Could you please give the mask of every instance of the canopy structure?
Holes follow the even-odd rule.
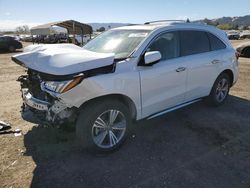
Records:
[[[51,34],[51,30],[52,26],[57,26],[65,28],[67,30],[68,34],[72,34],[74,36],[73,39],[73,43],[75,43],[75,35],[81,35],[82,37],[82,42],[83,40],[83,35],[89,34],[90,35],[91,35],[93,31],[91,26],[74,20],[65,20],[67,21],[62,21],[49,23],[31,28],[31,34],[34,35],[47,35]]]

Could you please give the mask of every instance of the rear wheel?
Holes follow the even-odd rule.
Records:
[[[120,147],[125,140],[129,131],[129,128],[131,123],[131,119],[129,111],[127,107],[122,103],[118,101],[114,100],[104,100],[106,101],[101,101],[93,103],[88,105],[83,109],[81,111],[78,118],[76,128],[76,133],[82,147],[86,149],[97,151],[105,152],[112,151]]]
[[[220,75],[215,82],[211,92],[207,100],[209,104],[215,106],[219,106],[223,104],[227,98],[229,93],[231,84],[230,85],[230,80],[229,76],[225,73],[224,73]]]

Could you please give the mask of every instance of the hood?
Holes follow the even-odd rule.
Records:
[[[51,44],[47,45],[35,45],[29,46],[25,48],[23,53],[13,56],[12,59],[19,64],[21,64],[26,67],[43,73],[54,75],[68,75],[103,67],[111,65],[114,63],[114,58],[115,58],[114,54],[104,53],[98,53],[89,51],[75,45],[71,44]]]

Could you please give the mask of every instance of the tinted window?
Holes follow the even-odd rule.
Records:
[[[212,51],[217,50],[223,49],[227,47],[226,46],[219,38],[214,35],[210,33],[208,33],[209,38],[210,42],[211,48]]]
[[[147,51],[158,51],[160,52],[162,56],[162,60],[165,60],[175,58],[179,56],[179,40],[178,33],[176,32],[168,32],[170,33],[166,33],[157,38],[150,46]]]
[[[208,37],[206,32],[198,31],[182,31],[180,32],[181,46],[181,55],[183,56],[195,54],[206,52],[210,51],[210,45]]]

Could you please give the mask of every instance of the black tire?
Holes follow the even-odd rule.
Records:
[[[250,47],[246,48],[245,48],[243,52],[243,56],[249,58],[250,56]]]
[[[230,91],[231,83],[230,78],[227,73],[222,73],[216,80],[211,91],[209,96],[207,97],[206,102],[211,106],[219,106],[225,103],[225,102],[228,97],[229,91]],[[227,90],[223,93],[225,93],[225,96],[219,100],[218,97],[218,93],[222,80],[226,80],[227,84]]]
[[[119,148],[124,142],[130,131],[129,130],[131,126],[131,116],[128,108],[121,102],[117,100],[105,99],[103,100],[99,100],[88,104],[81,109],[77,120],[76,127],[76,132],[77,138],[82,148],[95,152],[110,152],[115,150]],[[123,133],[123,137],[119,140],[119,142],[111,147],[105,148],[99,146],[95,143],[93,133],[94,128],[94,124],[97,120],[97,119],[100,115],[109,111],[110,110],[116,110],[120,112],[124,115],[123,117],[125,118],[126,126],[125,133]],[[104,144],[107,139],[109,139],[110,143],[110,133],[106,133],[108,137],[109,138],[105,137],[104,142]],[[109,132],[109,130],[105,130],[108,132]]]
[[[13,46],[9,46],[8,50],[10,51],[8,52],[15,52],[16,50],[17,49]]]

